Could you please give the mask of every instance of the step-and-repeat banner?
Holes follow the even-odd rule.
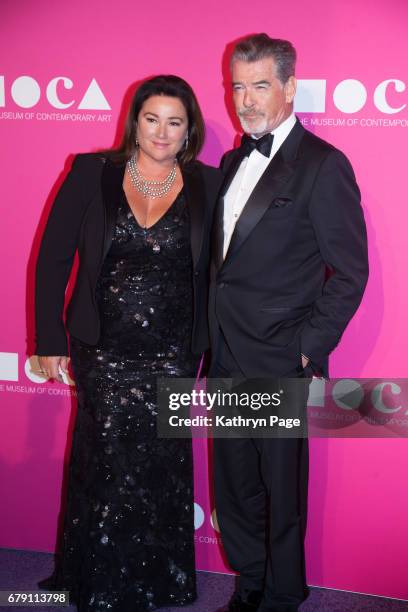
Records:
[[[75,388],[68,378],[63,384],[46,382],[31,371],[33,350],[33,279],[39,242],[54,195],[71,162],[73,154],[111,146],[116,143],[134,84],[149,75],[174,72],[191,82],[205,114],[207,137],[202,160],[217,165],[224,150],[231,148],[237,135],[229,114],[229,90],[225,88],[225,46],[239,36],[260,31],[293,41],[298,51],[296,112],[308,129],[342,149],[352,161],[361,189],[369,236],[371,274],[364,300],[332,358],[332,375],[338,377],[405,377],[407,369],[407,250],[406,140],[408,132],[407,41],[408,5],[402,0],[316,0],[284,4],[262,0],[252,3],[212,0],[137,3],[126,0],[110,3],[95,0],[64,2],[24,0],[18,3],[7,0],[1,6],[0,33],[0,187],[1,223],[0,456],[1,483],[0,546],[52,552],[55,545],[64,469],[67,461],[75,407]],[[408,560],[407,487],[408,453],[405,439],[312,439],[311,444],[310,503],[307,542],[309,584],[408,598],[406,568]],[[210,469],[206,440],[195,440],[197,568],[226,572],[209,479]],[[394,411],[404,416],[408,407],[397,405]]]

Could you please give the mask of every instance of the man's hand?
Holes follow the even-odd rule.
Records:
[[[304,368],[308,365],[309,361],[309,358],[308,358],[302,354],[301,356],[302,360],[302,367]]]
[[[63,382],[63,379],[60,373],[59,369],[61,368],[62,371],[67,374],[68,372],[68,356],[39,356],[38,359],[39,364],[41,373],[48,378],[58,380],[59,382]]]

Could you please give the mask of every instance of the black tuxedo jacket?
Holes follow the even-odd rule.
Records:
[[[225,260],[222,259],[223,237],[223,198],[242,160],[239,148],[225,155],[223,166],[224,180],[216,208],[212,237],[212,251],[210,301],[210,334],[214,350],[221,329],[230,349],[245,375],[251,377],[281,376],[300,367],[302,353],[310,358],[313,368],[328,375],[328,356],[338,343],[345,328],[360,303],[368,277],[368,265],[365,223],[360,202],[360,194],[351,165],[340,151],[304,129],[298,121],[270,163],[251,194],[236,225]]]
[[[117,211],[126,165],[118,165],[98,154],[80,154],[75,159],[73,165],[54,202],[43,237],[37,262],[36,277],[36,351],[38,355],[68,355],[66,331],[86,343],[95,345],[99,339],[100,329],[99,315],[95,299],[95,289],[103,261],[109,249],[115,228]],[[196,161],[182,168],[184,187],[190,214],[191,246],[193,263],[194,315],[192,339],[192,350],[199,355],[209,345],[207,310],[210,219],[222,178],[221,171]],[[79,255],[79,267],[72,297],[67,309],[66,326],[63,317],[65,292],[76,251]]]

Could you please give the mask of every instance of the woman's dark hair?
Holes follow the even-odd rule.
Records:
[[[136,139],[137,119],[141,109],[146,100],[153,96],[161,95],[178,98],[185,107],[188,119],[188,147],[183,147],[177,156],[179,163],[183,165],[196,159],[204,143],[205,129],[203,117],[196,97],[190,85],[180,77],[172,75],[159,75],[143,82],[138,88],[134,94],[126,120],[123,138],[118,148],[103,152],[113,161],[119,163],[126,162],[136,151]]]

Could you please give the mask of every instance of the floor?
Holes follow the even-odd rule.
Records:
[[[37,590],[36,585],[37,581],[51,574],[53,567],[53,555],[45,553],[0,549],[0,590]],[[312,588],[309,598],[301,607],[301,612],[352,612],[385,610],[395,612],[403,611],[408,612],[408,601],[394,600],[383,598],[327,589]],[[234,588],[234,578],[228,575],[198,572],[198,589],[199,597],[194,605],[182,608],[181,610],[199,612],[214,612],[228,601]],[[69,612],[76,612],[76,606],[61,607],[47,606],[19,606],[18,610],[45,612],[55,611],[63,609]],[[181,611],[177,608],[162,608],[160,612]],[[1,611],[11,608],[0,606]]]

